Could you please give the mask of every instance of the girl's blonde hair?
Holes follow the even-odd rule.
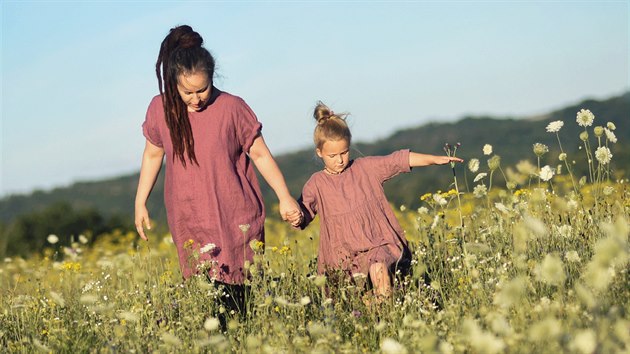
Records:
[[[326,141],[332,141],[347,140],[349,145],[351,142],[351,133],[345,119],[348,113],[336,114],[330,108],[320,101],[318,101],[314,111],[313,116],[317,122],[314,133],[314,143],[317,149],[321,149]]]

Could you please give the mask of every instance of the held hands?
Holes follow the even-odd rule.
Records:
[[[288,222],[294,227],[298,227],[301,223],[303,219],[303,215],[301,209],[296,201],[292,197],[284,200],[280,200],[279,205],[279,209],[281,216],[283,220]]]
[[[143,205],[144,206],[136,207],[135,213],[135,223],[136,229],[138,233],[143,240],[148,241],[148,239],[144,231],[144,226],[146,226],[147,230],[151,230],[151,226],[147,208]]]

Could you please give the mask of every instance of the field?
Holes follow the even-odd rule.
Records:
[[[251,272],[246,312],[232,314],[217,302],[223,291],[201,275],[182,282],[174,247],[169,234],[149,234],[150,242],[143,242],[134,234],[109,233],[93,240],[83,235],[73,236],[72,247],[55,247],[59,238],[71,235],[47,235],[49,248],[26,259],[6,258],[0,266],[0,346],[10,352],[174,352],[355,353],[370,352],[399,353],[630,353],[630,305],[629,244],[630,186],[627,179],[616,177],[607,146],[616,142],[613,123],[591,129],[593,119],[585,112],[578,112],[577,123],[584,127],[582,157],[588,168],[585,176],[575,176],[577,156],[559,155],[559,167],[541,166],[535,162],[549,150],[542,144],[524,148],[523,161],[513,168],[501,167],[499,154],[489,146],[474,146],[484,155],[466,164],[467,175],[445,182],[445,192],[418,193],[425,206],[416,210],[393,205],[413,249],[412,275],[396,278],[394,298],[379,305],[365,304],[369,295],[364,277],[336,280],[315,274],[318,225],[299,232],[270,217],[266,222],[267,244],[251,244],[257,255],[247,267]],[[560,122],[551,122],[546,131],[557,135],[560,148]],[[450,155],[465,147],[447,145],[444,150]],[[205,245],[190,245],[192,258]],[[227,318],[224,328],[218,318]]]

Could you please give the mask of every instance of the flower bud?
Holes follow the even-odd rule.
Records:
[[[535,143],[533,146],[533,152],[539,157],[543,156],[543,155],[549,151],[547,146],[543,144],[539,143]]]
[[[561,153],[558,158],[559,158],[560,161],[565,161],[567,156],[567,154],[565,153]]]
[[[491,171],[493,171],[500,167],[500,157],[499,155],[495,155],[489,159],[488,162],[488,166]]]
[[[580,133],[579,137],[582,141],[586,141],[588,138],[588,133],[585,131],[584,131]]]

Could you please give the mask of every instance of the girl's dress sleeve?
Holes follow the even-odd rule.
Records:
[[[411,171],[409,163],[409,149],[404,149],[385,156],[378,156],[366,157],[365,159],[369,164],[369,170],[371,174],[375,175],[378,180],[382,183],[401,173],[406,173]]]
[[[159,104],[158,100],[162,100],[160,96],[156,96],[151,102],[147,110],[147,111],[144,123],[142,125],[143,134],[147,140],[157,147],[163,148],[163,144],[162,139],[159,128],[159,119],[163,119],[163,113],[161,104]]]
[[[262,129],[262,125],[258,120],[255,114],[243,99],[236,97],[235,109],[236,111],[235,119],[236,133],[239,144],[244,152],[248,152],[257,136],[260,135]]]
[[[314,184],[310,179],[305,185],[303,189],[302,194],[298,200],[298,204],[301,206],[302,212],[304,216],[303,221],[299,228],[303,230],[311,223],[317,213],[318,204],[317,202]]]

